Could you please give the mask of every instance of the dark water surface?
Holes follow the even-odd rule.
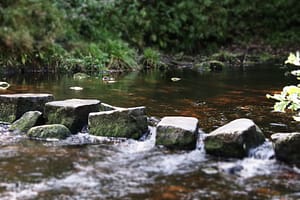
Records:
[[[273,158],[274,153],[269,142],[251,152],[247,158],[241,160],[231,159],[219,159],[205,155],[200,137],[197,151],[172,151],[155,147],[155,129],[151,129],[152,135],[145,141],[98,142],[92,146],[84,143],[94,143],[85,133],[63,142],[53,142],[31,141],[19,135],[12,135],[6,131],[6,127],[2,126],[0,132],[0,199],[241,199],[300,199],[300,169],[280,163]],[[198,117],[203,132],[208,132],[234,119],[245,117],[254,120],[260,127],[267,137],[276,132],[298,131],[298,124],[292,121],[289,115],[271,112],[273,102],[265,98],[266,93],[273,93],[281,90],[284,85],[296,83],[293,77],[284,77],[284,70],[280,70],[278,66],[266,66],[262,65],[239,70],[229,69],[219,73],[202,73],[189,70],[136,72],[124,75],[115,75],[116,82],[109,84],[102,81],[101,77],[82,80],[75,80],[71,77],[54,75],[26,74],[22,76],[1,78],[11,84],[10,88],[0,93],[10,93],[45,92],[54,94],[57,100],[69,98],[91,98],[120,107],[146,106],[149,116],[163,117],[169,115],[191,116]],[[68,88],[74,86],[83,87],[82,91],[75,91]],[[181,81],[175,82],[171,81],[171,77],[180,77]]]

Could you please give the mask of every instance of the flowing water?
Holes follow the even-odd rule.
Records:
[[[155,146],[155,128],[150,127],[150,135],[140,141],[130,140],[110,140],[106,138],[91,137],[86,133],[81,133],[61,141],[34,141],[26,139],[23,135],[14,134],[7,131],[8,124],[0,124],[0,199],[187,199],[300,199],[300,169],[293,166],[289,166],[274,159],[274,154],[270,141],[265,142],[262,146],[250,151],[248,157],[244,159],[225,159],[213,157],[206,154],[203,149],[203,134],[199,137],[197,149],[190,151],[171,151],[164,148]],[[124,75],[115,75],[116,82],[111,84],[105,83],[99,78],[91,78],[84,80],[75,80],[69,76],[26,74],[22,76],[1,78],[11,84],[10,88],[2,93],[46,92],[54,94],[56,99],[77,98],[91,98],[120,107],[127,107],[143,105],[147,107],[148,115],[159,118],[168,115],[193,116],[199,119],[201,131],[208,133],[218,127],[225,124],[234,119],[245,117],[254,120],[260,127],[267,137],[276,132],[297,131],[299,127],[297,123],[293,122],[288,114],[271,113],[273,102],[265,98],[265,94],[280,91],[284,85],[295,83],[293,78],[284,76],[284,71],[277,66],[257,66],[241,69],[228,69],[219,73],[207,73],[188,70],[136,72]],[[79,91],[68,89],[75,86],[84,88]],[[182,80],[175,82],[171,81],[171,77],[178,77]]]

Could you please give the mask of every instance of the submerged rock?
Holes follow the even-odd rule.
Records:
[[[71,135],[71,133],[69,129],[65,126],[60,124],[50,124],[52,125],[47,125],[37,126],[32,128],[27,132],[27,136],[31,138],[40,139],[64,139]]]
[[[219,156],[240,158],[248,156],[248,151],[252,148],[254,148],[260,145],[265,141],[265,137],[259,128],[252,120],[248,119],[237,119],[217,129],[206,136],[204,140],[206,152],[213,155]]]
[[[28,93],[24,94],[12,94],[0,95],[0,121],[4,121],[12,123],[14,121],[22,116],[25,112],[30,111],[38,111],[42,112],[44,111],[45,103],[50,102],[48,101],[53,101],[54,98],[52,94],[35,94]]]
[[[139,139],[148,129],[146,112],[145,111],[145,107],[135,107],[133,108],[126,108],[108,111],[90,113],[88,122],[89,126],[89,133],[93,135],[101,136],[114,137],[123,137],[128,138]]]
[[[86,79],[90,77],[88,74],[82,73],[75,73],[73,76],[73,78],[77,80]]]
[[[88,122],[88,117],[89,113],[93,112],[97,112],[99,111],[100,101],[98,100],[84,99],[68,99],[68,100],[48,102],[45,107],[45,116],[47,120],[47,124],[62,124],[69,128],[70,131],[75,134],[76,133],[82,129]]]
[[[300,167],[300,153],[299,149],[300,143],[300,133],[296,132],[293,133],[279,133],[271,135],[271,139],[272,139],[275,152],[275,155],[277,159],[291,164],[295,164]]]
[[[193,117],[178,117],[174,116],[176,117],[165,117],[158,123],[157,127],[156,144],[159,145],[163,145],[169,148],[176,149],[195,149],[196,147],[197,136],[198,126],[198,119],[197,119]]]
[[[209,61],[209,66],[211,71],[222,71],[225,66],[225,64],[223,62],[215,60],[211,61]]]
[[[10,130],[12,131],[17,130],[22,132],[26,132],[31,128],[36,125],[40,121],[41,123],[42,119],[42,113],[38,111],[29,111],[25,113],[24,113],[22,117],[13,123],[9,129]]]

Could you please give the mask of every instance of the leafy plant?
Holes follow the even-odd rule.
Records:
[[[151,48],[145,48],[143,54],[142,60],[142,64],[147,67],[153,68],[157,68],[160,64],[160,53],[158,51]]]
[[[283,112],[287,110],[298,111],[300,110],[300,88],[299,86],[291,85],[292,86],[288,86],[284,87],[281,93],[272,95],[266,94],[267,98],[273,99],[277,101],[279,101],[274,104],[274,111]],[[295,53],[297,54],[290,53],[289,57],[288,58],[285,62],[285,64],[291,64],[296,66],[300,66],[300,59],[299,52]],[[292,74],[296,76],[298,80],[300,76],[300,70],[294,70],[290,73]],[[298,121],[300,121],[300,117],[296,116],[292,117]]]

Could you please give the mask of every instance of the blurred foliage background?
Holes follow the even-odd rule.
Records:
[[[149,55],[149,49],[166,53],[173,53],[184,52],[190,54],[197,54],[209,51],[213,51],[221,47],[235,44],[243,46],[253,43],[260,43],[270,45],[276,48],[299,44],[300,20],[299,14],[300,4],[294,0],[269,0],[265,1],[229,0],[219,1],[215,0],[189,0],[185,1],[173,0],[156,1],[152,0],[125,0],[119,1],[105,0],[0,0],[0,63],[1,69],[15,69],[23,71],[29,69],[36,71],[55,71],[59,70],[72,71],[97,71],[105,69],[128,70],[137,69],[139,65],[139,60],[147,60],[147,58],[139,59],[139,55],[143,57]],[[142,54],[147,47],[147,54]],[[151,53],[152,57],[157,53]]]

